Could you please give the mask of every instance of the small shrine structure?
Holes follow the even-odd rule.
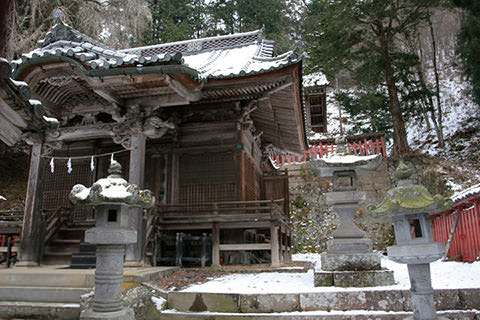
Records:
[[[145,214],[132,215],[128,225],[137,231],[137,242],[127,246],[126,255],[127,265],[187,263],[200,261],[204,246],[198,245],[198,238],[208,237],[206,264],[264,262],[277,265],[290,259],[290,238],[288,184],[287,172],[276,169],[271,158],[282,153],[302,154],[306,147],[306,112],[303,104],[302,77],[302,60],[292,51],[275,57],[274,42],[263,39],[261,30],[243,33],[118,50],[112,49],[59,21],[34,50],[11,62],[12,70],[6,70],[2,76],[14,90],[25,90],[25,101],[13,102],[6,98],[0,108],[0,122],[8,118],[10,135],[2,134],[1,138],[9,144],[24,140],[32,146],[32,152],[27,195],[21,237],[21,265],[54,264],[68,264],[84,238],[84,231],[95,224],[95,212],[86,205],[72,206],[67,197],[74,184],[89,185],[105,175],[112,156],[123,166],[125,180],[152,191],[158,203]],[[193,239],[181,248],[175,242],[178,236]],[[8,117],[4,117],[5,111],[14,112]]]

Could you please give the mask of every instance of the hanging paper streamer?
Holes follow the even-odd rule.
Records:
[[[50,169],[51,173],[54,173],[54,159],[52,156],[50,163]]]
[[[90,164],[90,168],[92,172],[93,172],[95,168],[94,157],[93,155],[91,158]]]
[[[112,152],[110,162],[113,162],[114,160],[114,155]]]
[[[67,172],[70,174],[72,171],[72,162],[70,157],[67,162]]]

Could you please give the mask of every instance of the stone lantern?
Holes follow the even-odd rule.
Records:
[[[372,216],[390,216],[394,226],[396,245],[387,248],[388,257],[397,263],[407,264],[411,285],[412,303],[414,311],[414,320],[430,320],[437,319],[433,296],[433,289],[431,284],[430,263],[441,258],[446,250],[443,242],[434,242],[432,224],[428,214],[445,210],[452,205],[452,201],[439,195],[432,196],[424,186],[413,183],[411,179],[412,171],[401,161],[394,174],[398,186],[388,191],[381,205],[370,205],[366,208]]]
[[[94,206],[96,213],[96,226],[86,231],[84,241],[96,245],[95,295],[93,309],[83,310],[79,319],[116,319],[120,320],[129,319],[134,320],[134,314],[132,309],[122,307],[123,262],[124,262],[125,245],[137,242],[137,232],[128,227],[129,207],[151,208],[155,200],[150,190],[141,190],[135,185],[128,183],[121,175],[121,166],[118,162],[113,160],[109,166],[109,177],[98,180],[89,188],[79,184],[73,187],[70,194],[70,200],[74,203],[82,203]]]
[[[354,222],[354,216],[359,207],[359,203],[365,201],[365,192],[357,191],[357,174],[375,170],[382,162],[382,155],[358,156],[348,154],[345,145],[345,137],[336,138],[337,149],[335,153],[328,157],[310,162],[312,170],[316,175],[324,177],[332,176],[333,191],[326,193],[326,201],[339,216],[339,224],[333,235],[333,239],[327,242],[327,252],[321,255],[321,271],[316,271],[314,276],[315,286],[328,286],[357,287],[387,285],[392,285],[394,281],[393,272],[381,268],[381,258],[379,254],[372,252],[372,241],[365,237],[365,232],[359,229]]]

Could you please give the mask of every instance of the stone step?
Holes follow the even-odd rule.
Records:
[[[17,319],[31,319],[74,320],[78,320],[80,313],[80,305],[76,303],[53,303],[31,302],[20,302],[0,301],[0,315],[8,319],[12,318]]]
[[[74,270],[66,270],[62,272],[55,273],[41,272],[29,269],[21,270],[17,272],[4,272],[0,273],[0,288],[7,287],[33,287],[37,286],[44,287],[56,287],[79,288],[93,287],[94,283],[94,276],[93,272],[86,272],[82,273],[74,272]]]
[[[48,303],[52,302],[57,303],[79,303],[81,295],[91,292],[92,288],[78,288],[56,287],[36,287],[2,286],[0,289],[0,301],[11,301],[34,302],[43,302]]]
[[[413,314],[410,312],[392,312],[370,311],[355,310],[342,312],[343,311],[303,312],[281,313],[270,314],[248,313],[239,314],[231,313],[217,313],[211,312],[205,313],[185,312],[181,312],[169,310],[161,311],[161,319],[166,320],[248,320],[252,319],[259,320],[284,319],[293,320],[379,320],[413,320]],[[441,311],[436,313],[443,319],[456,320],[477,320],[480,316],[480,311],[472,310],[466,311]]]
[[[199,312],[203,311],[216,312],[243,313],[261,313],[307,311],[322,311],[337,310],[341,311],[356,310],[368,310],[402,312],[412,311],[410,291],[406,290],[353,290],[282,294],[232,294],[210,293],[180,292],[172,292],[168,294],[168,308],[185,312],[190,311]],[[480,289],[446,289],[435,291],[436,310],[457,310],[480,309]]]

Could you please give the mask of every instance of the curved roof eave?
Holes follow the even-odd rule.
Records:
[[[70,57],[60,56],[50,56],[44,57],[33,58],[20,64],[15,70],[13,74],[13,79],[21,79],[25,71],[32,67],[38,66],[43,64],[57,62],[67,62],[77,67],[84,75],[91,77],[98,77],[114,75],[125,75],[144,74],[159,73],[163,74],[172,73],[181,73],[186,74],[197,80],[200,80],[198,71],[187,66],[179,64],[160,64],[143,66],[131,66],[127,67],[123,66],[115,68],[101,69],[88,69],[82,62]]]

